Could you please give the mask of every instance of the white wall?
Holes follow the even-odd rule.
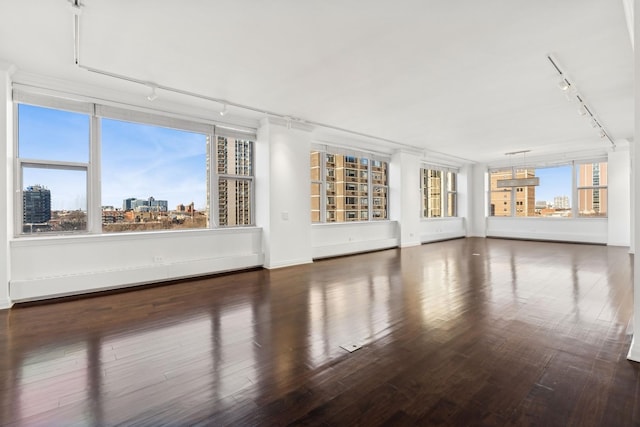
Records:
[[[11,276],[10,261],[9,237],[12,229],[13,208],[12,199],[12,176],[13,130],[10,74],[13,68],[8,64],[0,61],[0,145],[1,149],[0,174],[0,309],[9,307],[11,303],[9,295],[9,281]]]
[[[372,221],[370,222],[338,223],[314,224],[312,228],[312,255],[314,259],[350,254],[395,247],[399,245],[399,233],[397,221]]]
[[[487,227],[487,236],[494,237],[575,242],[604,244],[608,243],[608,222],[606,218],[576,218],[572,219],[554,218],[490,217],[486,219]]]
[[[389,213],[390,219],[399,222],[399,246],[404,247],[420,245],[420,217],[421,205],[420,182],[420,158],[415,154],[400,150],[392,155],[389,167],[389,192],[391,196]]]
[[[634,306],[633,321],[632,325],[633,329],[633,339],[627,357],[630,360],[640,362],[640,339],[637,334],[640,333],[640,256],[634,255]],[[634,118],[635,125],[634,130],[635,135],[640,135],[640,49],[635,49],[635,46],[640,46],[640,13],[634,13],[633,29],[634,39]],[[632,216],[634,235],[634,245],[640,242],[640,218],[637,214],[640,201],[640,174],[638,171],[638,165],[640,165],[640,149],[634,146],[632,163],[633,165],[633,185],[634,215]],[[634,139],[633,144],[638,143]],[[639,2],[634,2],[634,5]]]
[[[256,224],[264,229],[264,268],[276,268],[312,262],[310,200],[310,156],[311,142],[310,129],[295,123],[289,128],[282,120],[264,119],[261,123],[256,144],[256,177],[257,183]]]
[[[425,243],[462,237],[466,236],[465,217],[452,217],[448,218],[423,219],[419,222],[419,234],[421,243]]]
[[[468,166],[468,172],[466,181],[469,190],[467,197],[469,207],[467,229],[467,236],[474,237],[485,237],[487,232],[486,223],[486,219],[487,191],[485,187],[487,166],[483,164],[476,164]]]
[[[630,237],[631,233],[631,228],[630,224],[631,220],[630,214],[631,208],[630,194],[631,190],[630,161],[630,153],[628,149],[628,143],[619,142],[617,150],[609,153],[608,160],[608,245],[617,246],[630,246],[631,241]]]
[[[261,229],[253,227],[207,230],[188,230],[145,233],[130,233],[55,237],[23,238],[11,241],[11,272],[10,297],[15,302],[63,296],[194,276],[258,266],[262,265]]]

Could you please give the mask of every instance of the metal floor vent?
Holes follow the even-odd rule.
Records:
[[[362,343],[356,343],[354,344],[350,344],[340,345],[340,349],[341,348],[351,353],[363,347],[364,344]]]

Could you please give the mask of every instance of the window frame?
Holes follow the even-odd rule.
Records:
[[[390,158],[366,152],[331,146],[317,145],[312,145],[310,152],[310,157],[317,153],[319,170],[318,179],[312,179],[310,173],[310,186],[319,185],[320,196],[318,221],[314,221],[313,214],[314,210],[310,200],[311,224],[338,224],[389,221],[389,190],[388,173]],[[328,197],[338,197],[336,166],[332,166],[333,174],[330,174],[327,165],[329,158],[333,158],[331,164],[336,165],[338,156],[343,156],[343,166],[345,178],[347,170],[354,170],[355,174],[349,176],[351,181],[344,180],[344,218],[340,221],[337,212],[338,208],[330,215],[327,209]],[[385,179],[374,180],[372,167],[385,169],[381,176]],[[355,197],[356,205],[362,208],[354,210],[353,205],[346,205],[347,198]],[[386,203],[373,205],[374,199],[383,197]],[[332,194],[328,194],[328,183],[333,183],[334,188]],[[379,218],[375,215],[380,211],[384,211],[384,218]],[[382,189],[382,196],[375,195],[377,189]],[[361,192],[364,185],[367,195],[356,194]],[[355,190],[346,190],[347,185],[355,186]],[[366,172],[366,183],[361,181],[364,172]],[[366,196],[367,201],[365,210],[362,202]],[[363,214],[366,210],[367,219],[363,218]],[[373,181],[385,181],[383,184]],[[312,191],[311,198],[315,197]],[[384,209],[378,209],[381,205]],[[312,163],[310,170],[314,167]]]
[[[14,198],[14,238],[47,236],[52,237],[63,235],[103,235],[126,234],[130,232],[107,233],[103,231],[101,200],[101,149],[102,145],[101,124],[103,118],[124,121],[137,124],[156,126],[203,134],[207,137],[206,153],[208,160],[206,179],[206,196],[208,208],[208,223],[206,228],[145,230],[139,232],[151,234],[166,231],[178,232],[255,226],[255,164],[256,130],[239,126],[228,127],[220,123],[186,117],[157,110],[144,109],[112,102],[100,103],[93,99],[74,96],[69,99],[65,94],[32,92],[29,88],[14,84],[13,93],[13,153],[14,171],[13,176]],[[23,194],[24,190],[23,173],[24,168],[37,168],[57,170],[84,171],[86,175],[86,211],[87,225],[86,230],[33,233],[23,233]],[[26,105],[85,114],[89,117],[88,151],[89,157],[87,162],[67,161],[26,158],[19,157],[19,105]],[[249,204],[250,210],[250,223],[227,226],[219,226],[218,204],[219,194],[217,184],[219,178],[224,178],[248,182],[250,194]],[[217,174],[217,160],[214,142],[219,136],[247,141],[251,144],[250,175],[222,174]]]
[[[534,218],[538,219],[555,220],[590,219],[597,218],[604,219],[608,218],[608,194],[607,199],[606,215],[595,215],[591,216],[585,215],[579,215],[579,190],[604,189],[608,191],[608,166],[607,169],[607,185],[589,186],[578,186],[578,175],[580,166],[586,164],[600,164],[604,163],[608,165],[608,159],[604,158],[590,160],[576,160],[560,162],[551,164],[533,164],[521,166],[505,166],[491,167],[487,168],[486,195],[487,218],[498,218],[502,217],[511,218],[522,218],[527,219]],[[571,166],[571,216],[558,218],[545,216],[520,216],[516,215],[516,192],[522,187],[513,187],[509,190],[511,197],[511,202],[510,211],[508,216],[496,215],[491,215],[491,207],[492,193],[497,193],[502,191],[492,191],[491,186],[491,174],[497,172],[511,170],[511,178],[515,178],[517,170],[534,170],[545,169],[565,166]],[[534,202],[534,211],[535,209],[535,201]]]
[[[608,203],[609,199],[608,190],[608,182],[609,178],[608,169],[608,160],[594,160],[590,161],[584,161],[574,162],[574,169],[573,173],[574,185],[574,198],[576,201],[574,204],[574,213],[576,218],[586,219],[597,218],[608,218],[609,208]],[[605,190],[607,195],[606,198],[607,205],[605,209],[605,215],[581,215],[579,210],[580,198],[580,190],[593,190],[595,195],[595,190]],[[593,165],[597,164],[600,165],[604,163],[607,165],[607,169],[606,184],[597,184],[579,186],[579,180],[580,166],[589,164]],[[601,171],[599,171],[599,182],[601,181],[600,177]]]
[[[445,218],[453,218],[458,217],[458,201],[457,192],[459,170],[453,168],[428,164],[422,164],[419,171],[420,177],[420,190],[421,206],[420,215],[421,219],[429,220]],[[432,178],[438,178],[440,182],[440,191],[438,196],[438,200],[440,204],[439,208],[440,216],[430,216],[429,200],[432,199],[429,193],[429,183],[425,183],[425,178],[430,181]],[[454,200],[453,215],[449,215],[449,199],[451,196]],[[450,181],[454,181],[456,186],[451,190]],[[440,176],[436,177],[430,176],[431,172],[435,172]],[[425,215],[425,210],[428,213]]]
[[[96,168],[95,153],[93,149],[97,132],[97,126],[95,118],[92,113],[94,109],[82,102],[43,96],[29,95],[22,96],[26,99],[22,101],[13,100],[13,125],[14,133],[13,137],[14,185],[14,237],[35,237],[61,235],[69,235],[93,233],[97,225],[95,219],[90,213],[92,176]],[[85,230],[49,232],[41,233],[25,233],[23,220],[24,216],[24,172],[25,168],[33,168],[49,170],[80,171],[86,173],[86,216],[87,226]],[[88,157],[87,162],[25,158],[20,157],[19,133],[20,125],[19,105],[26,105],[54,110],[87,115],[89,128],[87,138]]]
[[[210,199],[209,228],[224,228],[247,227],[255,226],[255,217],[256,219],[255,207],[255,140],[247,139],[230,132],[222,132],[218,131],[211,136],[213,143],[209,143],[210,157],[215,162],[215,167],[209,167],[209,178],[212,183],[211,189],[215,188],[215,195],[218,197],[213,197],[213,190],[206,196]],[[226,180],[229,182],[248,182],[250,195],[249,198],[249,224],[221,225],[220,216],[220,194],[218,190],[221,180]],[[237,173],[218,173],[218,149],[217,151],[218,138],[223,138],[227,139],[231,138],[235,141],[250,142],[251,150],[249,162],[250,174],[244,175]],[[234,167],[239,159],[235,158]]]

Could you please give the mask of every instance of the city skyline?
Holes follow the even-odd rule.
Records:
[[[207,204],[206,183],[207,135],[150,125],[110,119],[101,119],[102,147],[101,157],[102,177],[100,206],[120,206],[125,198],[147,198],[152,196],[158,199],[167,200],[170,207],[193,202],[197,210],[204,210]],[[89,161],[89,115],[21,104],[19,108],[19,154],[21,158],[85,163]],[[25,166],[23,171],[22,187],[42,185],[51,190],[52,196],[51,206],[53,210],[87,210],[87,177],[85,171],[77,170],[51,169]],[[551,204],[556,196],[572,196],[571,165],[534,169],[540,180],[540,186],[536,187],[536,200],[544,200]]]
[[[197,209],[202,210],[206,208],[206,167],[207,135],[156,126],[109,119],[101,119],[102,140],[101,165],[102,169],[101,206],[121,206],[124,199],[152,197],[168,201],[170,207],[193,202]],[[89,118],[86,114],[76,113],[21,104],[19,110],[19,156],[23,159],[48,160],[81,163],[89,163]],[[87,173],[81,170],[56,169],[25,166],[22,179],[22,188],[39,184],[51,190],[51,210],[87,210]]]

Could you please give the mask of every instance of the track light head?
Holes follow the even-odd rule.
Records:
[[[219,112],[220,116],[222,116],[226,115],[228,111],[227,106],[226,104],[223,104],[223,109]]]
[[[569,90],[571,86],[567,79],[562,75],[560,80],[558,81],[558,85],[561,90],[563,91],[567,91]]]
[[[587,108],[584,104],[581,103],[578,109],[578,114],[581,116],[586,116],[589,112]]]
[[[150,89],[150,92],[147,98],[150,101],[154,101],[158,96],[156,92],[157,86],[155,85],[149,85]]]

